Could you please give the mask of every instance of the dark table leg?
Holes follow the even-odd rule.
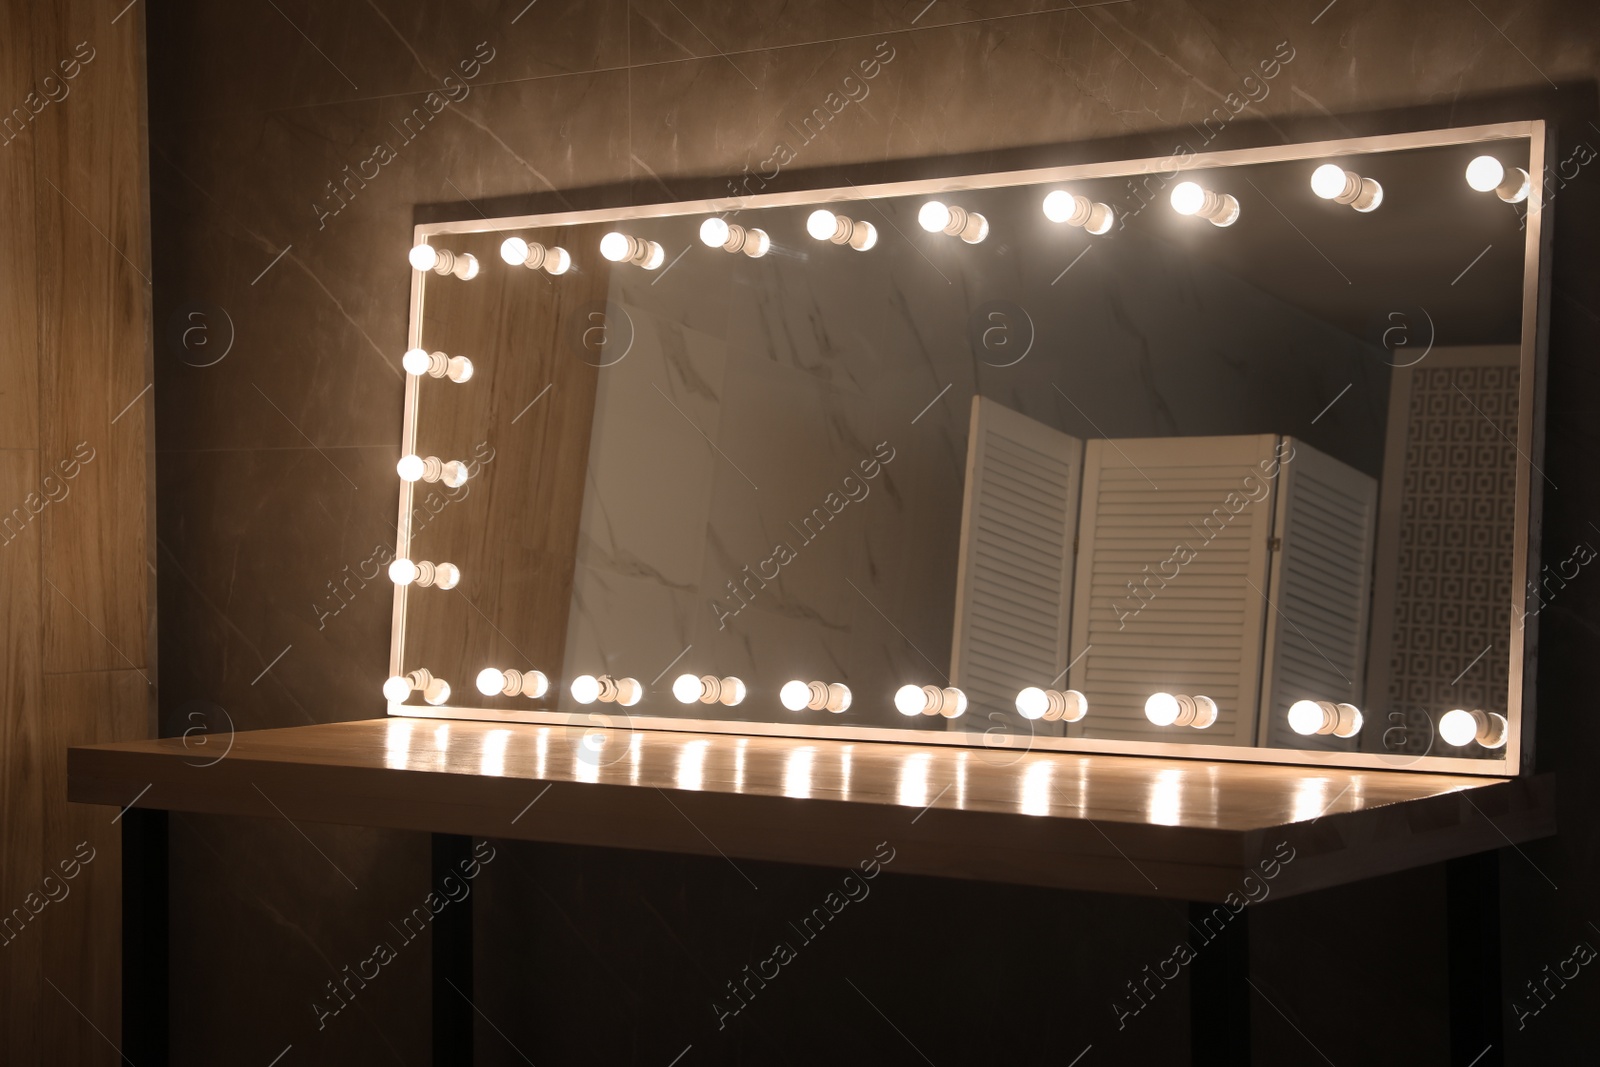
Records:
[[[129,1062],[154,1066],[168,1062],[168,817],[167,811],[130,808],[120,816],[122,839],[122,1053]]]
[[[1249,964],[1249,906],[1236,913],[1225,905],[1194,902],[1188,906],[1195,958],[1189,966],[1190,993],[1191,1063],[1195,1067],[1214,1064],[1229,1067],[1249,1067],[1251,1051]]]
[[[432,834],[432,890],[451,902],[435,917],[432,927],[432,1062],[436,1065],[470,1065],[473,1061],[473,934],[471,894],[463,895],[460,887],[472,884],[463,875],[472,860],[472,838],[458,835]],[[452,881],[447,892],[446,877]]]
[[[1448,976],[1450,997],[1450,1061],[1455,1064],[1472,1064],[1476,1067],[1501,1067],[1504,1061],[1502,1023],[1499,878],[1500,853],[1488,852],[1447,861]]]

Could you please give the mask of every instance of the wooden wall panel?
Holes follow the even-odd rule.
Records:
[[[132,10],[112,26],[103,6],[79,1],[34,6],[35,66],[45,70],[89,48],[94,56],[72,81],[73,91],[42,114],[35,130],[40,337],[41,461],[43,471],[87,448],[95,455],[68,484],[69,495],[44,510],[45,662],[46,671],[144,669],[147,628],[144,536],[146,525],[145,439],[149,381],[150,265],[144,156],[142,23]]]
[[[113,1064],[122,1058],[111,1042],[120,1040],[120,829],[104,810],[66,802],[65,753],[69,744],[149,736],[153,720],[152,575],[146,556],[150,488],[148,396],[139,396],[150,376],[150,300],[142,6],[122,10],[85,0],[54,1],[0,8],[0,220],[6,253],[0,257],[0,586],[0,847],[0,1063]]]
[[[27,896],[38,888],[37,879],[42,862],[43,829],[40,810],[43,796],[39,604],[39,530],[33,523],[0,548],[0,644],[0,1059],[7,1063],[39,1063],[36,1029],[25,1021],[38,1017],[43,942]],[[0,501],[20,501],[36,482],[36,453],[23,450],[0,450]],[[8,344],[0,347],[0,374],[23,358]]]

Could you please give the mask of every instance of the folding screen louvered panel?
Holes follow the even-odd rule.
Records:
[[[981,732],[999,726],[1028,731],[1013,704],[1018,690],[1029,685],[1047,687],[1060,678],[1067,665],[1068,614],[1072,596],[1072,552],[1076,529],[1083,442],[984,398],[975,396],[969,436],[950,683],[963,689],[970,703],[967,715],[951,722],[951,728]],[[1060,733],[1061,723],[1029,723],[1035,733]]]
[[[1262,691],[1265,695],[1260,736],[1265,743],[1351,752],[1357,743],[1329,735],[1302,737],[1287,727],[1287,707],[1301,698],[1363,705],[1377,502],[1377,481],[1293,438],[1284,438],[1283,461],[1277,480],[1276,535],[1281,548],[1273,554],[1269,593],[1273,610],[1268,620]]]
[[[1088,718],[1068,732],[1106,738],[1248,745],[1254,741],[1273,505],[1270,469],[1276,472],[1276,435],[1092,440],[1086,446],[1072,622],[1072,648],[1084,654],[1071,671],[1071,685],[1089,698]],[[1218,704],[1219,718],[1209,729],[1152,726],[1143,713],[1145,699],[1156,691],[1211,697]]]

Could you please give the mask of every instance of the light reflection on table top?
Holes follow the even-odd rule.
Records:
[[[980,749],[597,728],[395,718],[384,721],[384,766],[394,769],[707,792],[780,796],[809,801],[846,801],[891,804],[919,810],[948,809],[1236,830],[1294,822],[1486,784],[1482,778],[1047,752],[998,752]]]

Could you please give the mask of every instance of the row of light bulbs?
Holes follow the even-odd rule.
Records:
[[[1319,165],[1309,178],[1312,193],[1364,213],[1373,211],[1384,201],[1381,183],[1333,163]],[[1111,206],[1059,188],[1044,196],[1042,211],[1051,222],[1073,225],[1097,236],[1109,232],[1116,218]],[[1191,180],[1174,185],[1169,201],[1180,215],[1201,217],[1219,227],[1231,226],[1241,215],[1240,201],[1232,194],[1208,189]],[[933,199],[918,209],[918,224],[928,232],[957,237],[970,245],[984,241],[991,227],[981,213]],[[1474,157],[1465,170],[1469,187],[1480,192],[1494,191],[1507,204],[1525,201],[1531,185],[1529,173],[1521,167],[1507,168],[1492,155]],[[866,251],[877,245],[878,231],[871,223],[818,207],[807,218],[806,229],[811,238]],[[772,248],[771,237],[762,229],[742,226],[715,215],[702,221],[698,237],[707,246],[758,259]],[[633,264],[648,270],[661,268],[666,252],[658,242],[612,230],[600,238],[599,251],[607,261]],[[501,257],[510,265],[545,270],[552,275],[566,274],[573,262],[567,250],[508,236],[500,246]],[[412,247],[409,256],[412,268],[470,280],[479,273],[478,261],[469,253],[457,253],[423,244]]]
[[[1362,731],[1362,711],[1350,704],[1305,699],[1293,703],[1286,714],[1290,727],[1301,736],[1327,735],[1350,739]],[[1440,717],[1438,735],[1453,748],[1475,743],[1489,750],[1504,747],[1508,736],[1508,719],[1499,713],[1455,708]],[[1158,692],[1148,697],[1143,709],[1153,725],[1206,729],[1218,720],[1218,706],[1210,697]],[[1019,692],[1014,704],[1024,719],[1078,722],[1088,713],[1088,700],[1080,691],[1026,687]],[[955,718],[967,711],[968,697],[958,688],[906,684],[895,693],[894,706],[904,716],[933,715]],[[684,673],[675,679],[671,693],[682,704],[740,705],[749,692],[739,678]],[[851,707],[852,693],[844,683],[792,680],[780,688],[779,701],[790,711],[808,710],[841,713]],[[644,687],[632,677],[580,675],[570,685],[571,696],[581,705],[603,702],[632,707],[642,700]],[[549,690],[549,680],[542,672],[486,667],[476,676],[476,687],[485,696],[543,697]],[[382,690],[388,700],[400,704],[416,691],[431,705],[445,704],[451,693],[449,684],[423,668],[387,680]]]

